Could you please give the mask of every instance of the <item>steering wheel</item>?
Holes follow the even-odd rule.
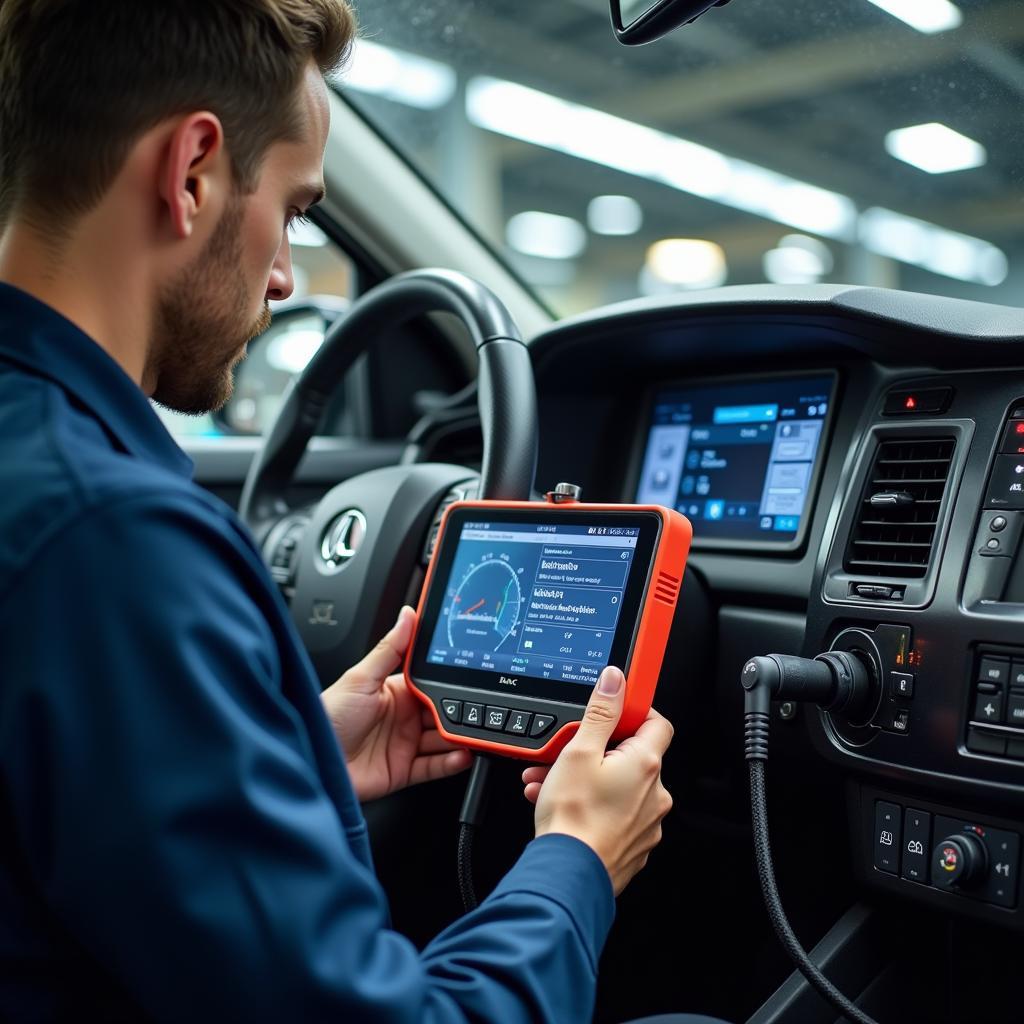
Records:
[[[362,296],[329,330],[319,351],[290,387],[247,475],[240,504],[240,515],[253,532],[290,605],[292,617],[324,687],[362,657],[390,626],[401,603],[414,595],[442,508],[461,497],[529,499],[537,461],[538,417],[534,379],[528,351],[508,310],[488,288],[460,273],[433,269],[400,274]],[[435,463],[393,466],[354,476],[333,487],[313,509],[289,508],[286,497],[299,463],[333,393],[357,358],[387,333],[416,316],[436,312],[455,314],[467,328],[479,356],[478,403],[483,435],[483,458],[480,479],[467,467]]]

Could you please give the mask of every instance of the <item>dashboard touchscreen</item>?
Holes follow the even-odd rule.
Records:
[[[823,375],[800,378],[773,378],[762,381],[683,386],[662,390],[655,395],[652,418],[636,496],[637,503],[671,506],[688,517],[694,525],[694,539],[790,545],[799,538],[809,502],[835,382],[834,377]]]
[[[423,626],[425,644],[417,642],[415,658],[418,676],[499,690],[501,678],[516,676],[518,693],[586,703],[586,691],[610,662],[625,667],[661,524],[657,513],[606,513],[600,520],[563,511],[525,517],[496,513],[482,519],[480,509],[458,510],[447,525]]]

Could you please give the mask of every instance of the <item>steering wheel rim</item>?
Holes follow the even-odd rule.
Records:
[[[427,312],[451,312],[465,325],[479,356],[478,404],[484,441],[479,497],[524,500],[532,494],[538,447],[538,414],[530,355],[508,310],[487,287],[458,272],[432,269],[409,272],[390,279],[356,301],[346,315],[330,328],[320,349],[289,389],[245,480],[239,511],[262,547],[281,532],[273,529],[293,514],[284,497],[332,394],[356,359],[389,330]],[[438,506],[454,486],[476,475],[470,468],[438,464],[423,464],[382,469],[346,480],[324,495],[296,546],[291,616],[325,686],[364,653],[385,629],[409,587]],[[353,511],[367,524],[358,549],[344,565],[325,565],[321,549],[329,531]]]

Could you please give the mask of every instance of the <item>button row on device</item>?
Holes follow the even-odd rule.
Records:
[[[533,714],[529,712],[495,706],[487,706],[450,699],[442,699],[440,705],[444,717],[454,724],[467,725],[491,731],[536,738],[543,736],[553,728],[556,723],[555,717],[547,714]]]

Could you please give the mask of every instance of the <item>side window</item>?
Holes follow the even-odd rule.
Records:
[[[294,224],[290,231],[295,289],[293,296],[284,302],[270,303],[275,319],[268,331],[249,344],[249,357],[235,370],[235,391],[229,404],[218,413],[190,417],[154,406],[170,432],[178,438],[198,437],[207,438],[261,434],[276,414],[285,390],[293,377],[302,371],[320,346],[327,328],[336,316],[343,315],[355,294],[355,274],[353,262],[313,223]]]

